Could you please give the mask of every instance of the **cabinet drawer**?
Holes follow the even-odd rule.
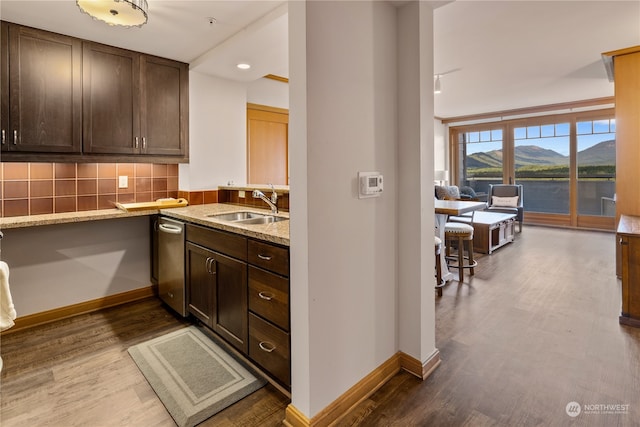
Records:
[[[289,331],[289,280],[260,269],[255,267],[249,266],[249,309],[255,313],[275,324],[284,330]]]
[[[212,229],[191,224],[187,224],[186,229],[186,240],[196,243],[207,248],[232,257],[245,261],[247,260],[247,239],[242,236]]]
[[[285,276],[289,276],[289,252],[287,248],[280,247],[258,241],[250,240],[248,245],[249,263],[261,267],[265,269]]]
[[[249,317],[249,357],[254,361],[260,365],[286,386],[290,386],[290,353],[289,334],[284,332],[276,327],[263,320],[250,312]]]

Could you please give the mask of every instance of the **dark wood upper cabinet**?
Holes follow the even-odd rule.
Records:
[[[188,102],[188,69],[187,64],[85,41],[83,74],[84,96],[84,152],[89,153],[112,154],[138,154],[168,156],[185,156],[187,149]]]
[[[141,161],[145,162],[176,163],[188,161],[188,64],[1,21],[0,112],[1,120],[3,161],[114,162]]]
[[[140,63],[141,69],[141,103],[141,123],[142,149],[145,154],[174,156],[185,155],[187,151],[188,131],[188,68],[187,64],[156,57],[142,55]]]
[[[80,153],[82,139],[82,61],[82,41],[71,37],[11,24],[3,23],[2,30],[2,149],[6,151],[56,153]]]
[[[1,143],[1,149],[4,151],[8,142],[9,122],[9,65],[8,61],[9,57],[8,46],[8,29],[9,25],[4,21],[0,21],[0,104],[0,125],[1,135],[0,139]]]
[[[84,134],[83,147],[85,153],[116,154],[138,154],[140,150],[140,118],[139,95],[140,55],[134,52],[89,42],[83,44],[83,126]]]

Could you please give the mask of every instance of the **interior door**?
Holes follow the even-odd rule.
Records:
[[[271,107],[260,106],[253,104],[248,104],[247,111],[247,182],[253,184],[267,184],[288,185],[288,111]]]

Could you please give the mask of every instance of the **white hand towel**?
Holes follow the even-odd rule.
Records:
[[[4,262],[0,260],[0,331],[11,328],[14,324],[14,321],[16,317],[16,312],[13,304],[9,286],[9,266]]]

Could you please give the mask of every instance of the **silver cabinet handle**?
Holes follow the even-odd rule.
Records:
[[[260,349],[268,353],[269,353],[273,352],[276,348],[275,344],[265,341],[263,341],[259,343],[259,345]]]
[[[216,273],[216,263],[215,265],[216,260],[214,258],[210,257],[208,257],[206,261],[206,268],[208,273],[212,275],[215,275]]]
[[[4,145],[6,144],[6,131],[3,129],[1,132],[1,144]]]
[[[168,224],[159,224],[158,227],[159,231],[160,231],[172,234],[182,234],[182,228],[174,225]]]
[[[134,148],[138,149],[139,145],[139,137],[135,137],[134,140]]]
[[[259,297],[264,300],[269,301],[273,299],[273,294],[271,294],[267,292],[262,291],[258,293],[258,295]]]
[[[263,260],[269,261],[273,258],[270,256],[258,254],[257,257]]]
[[[142,146],[143,150],[146,150],[146,137],[142,137]]]
[[[15,130],[13,132],[14,137],[13,141],[13,145],[17,145],[18,141],[18,132],[19,131]]]

